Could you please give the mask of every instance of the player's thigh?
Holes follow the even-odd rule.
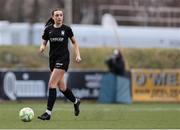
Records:
[[[64,76],[64,73],[65,71],[61,69],[55,69],[57,68],[53,69],[53,73],[52,71],[49,82],[49,87],[53,87],[52,86],[56,87],[57,86],[59,81],[61,81]]]

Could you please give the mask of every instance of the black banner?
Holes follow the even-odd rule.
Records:
[[[81,71],[77,72],[69,72],[69,73],[67,81],[67,86],[71,88],[75,95],[80,98],[91,99],[97,99],[99,95],[99,93],[100,83],[103,76],[106,72],[102,71]]]
[[[2,71],[0,72],[1,76],[1,80],[0,84],[1,88],[1,93],[2,97],[6,99],[7,98],[12,100],[16,100],[18,98],[43,98],[47,96],[47,88],[49,77],[49,72],[47,71]]]
[[[47,91],[50,72],[47,70],[42,71],[32,70],[4,70],[0,70],[0,97],[5,99],[16,100],[19,98],[23,99],[24,98],[43,98],[47,97],[48,89]],[[69,72],[65,74],[65,81],[67,82],[67,86],[72,89],[72,90],[76,97],[88,99],[97,99],[99,95],[100,82],[102,78],[102,76],[107,72],[103,71],[69,71]],[[58,90],[57,96],[61,98],[62,97],[64,97],[62,93]]]
[[[2,74],[3,72],[1,70],[0,75],[0,98],[4,98],[5,96],[5,95],[3,91],[3,75]]]

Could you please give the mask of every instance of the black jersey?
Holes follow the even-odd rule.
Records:
[[[50,49],[49,53],[50,59],[58,57],[59,58],[67,58],[68,61],[69,57],[68,42],[68,38],[70,38],[74,36],[72,30],[69,26],[62,24],[62,26],[58,28],[56,28],[52,25],[50,25],[46,27],[42,36],[42,37],[44,40],[49,41],[50,45]]]

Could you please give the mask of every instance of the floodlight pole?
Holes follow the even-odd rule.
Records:
[[[72,16],[73,18],[72,11],[72,0],[65,0],[64,2],[65,8],[65,12],[64,10],[65,16],[65,20],[66,24],[70,25],[71,23],[72,25]]]

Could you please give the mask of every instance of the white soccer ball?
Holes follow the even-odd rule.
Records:
[[[19,116],[21,120],[25,122],[29,122],[32,121],[33,117],[34,119],[34,111],[29,107],[24,107],[26,108],[22,108],[19,113]]]

